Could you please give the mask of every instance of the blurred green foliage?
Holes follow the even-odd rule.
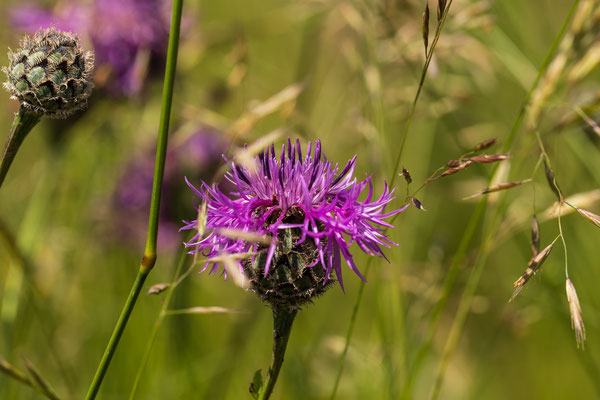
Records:
[[[310,140],[321,138],[327,158],[341,163],[358,153],[357,177],[373,173],[380,191],[391,170],[424,60],[421,33],[423,2],[415,1],[191,1],[185,2],[186,30],[182,42],[174,105],[174,127],[209,123],[230,136],[232,124],[258,101],[264,101],[292,83],[304,82],[306,87],[299,97],[233,139],[236,146],[252,141],[278,127],[288,126],[290,135]],[[22,369],[21,355],[29,359],[63,399],[81,398],[88,385],[136,273],[143,248],[116,238],[110,229],[118,223],[112,197],[125,166],[140,150],[153,147],[158,124],[162,80],[148,77],[144,92],[135,98],[115,99],[96,92],[86,113],[65,122],[44,120],[26,140],[0,193],[0,218],[4,232],[15,240],[14,246],[0,239],[0,356]],[[600,304],[597,247],[600,231],[577,215],[564,216],[563,227],[569,251],[570,276],[577,288],[587,330],[585,350],[576,349],[564,287],[563,254],[559,245],[516,300],[508,304],[513,282],[524,271],[530,256],[529,232],[531,213],[551,208],[554,198],[541,174],[535,181],[535,204],[532,184],[507,191],[509,206],[442,388],[441,399],[597,398],[600,394]],[[440,166],[490,137],[505,138],[541,62],[570,6],[568,1],[494,2],[454,1],[410,129],[403,163],[418,185]],[[400,245],[386,252],[391,263],[376,261],[371,269],[337,399],[398,399],[418,348],[427,332],[430,313],[440,294],[443,281],[475,203],[461,199],[484,188],[490,168],[477,166],[428,186],[418,195],[428,212],[411,208],[401,214],[389,235]],[[272,314],[252,294],[219,277],[193,274],[176,289],[171,307],[218,306],[241,310],[240,314],[167,316],[160,330],[137,394],[139,399],[244,399],[255,369],[267,368],[271,355]],[[298,314],[274,397],[284,399],[326,399],[330,394],[360,281],[348,275],[345,295],[337,287]],[[576,87],[557,86],[539,123],[561,188],[568,195],[596,190],[600,184],[600,150],[582,119],[568,119],[573,110],[563,104],[581,104],[598,89],[594,72]],[[103,399],[127,399],[161,304],[161,296],[141,297],[100,392]],[[434,336],[433,346],[414,382],[414,399],[428,398],[458,302],[479,247],[478,238],[472,244]],[[531,131],[522,128],[512,149],[511,174],[528,179],[540,153],[531,143]],[[147,284],[171,281],[177,252],[162,251]],[[40,399],[39,394],[0,374],[0,399]],[[18,104],[0,95],[0,125],[7,133]],[[0,48],[16,47],[20,33],[0,24]],[[542,247],[558,234],[555,218],[541,222]],[[403,202],[405,183],[397,179],[398,205]],[[597,193],[586,206],[592,211],[599,212]],[[15,1],[4,1],[0,7],[4,18]],[[194,218],[192,191],[185,218]],[[367,257],[357,251],[357,265],[364,265]]]

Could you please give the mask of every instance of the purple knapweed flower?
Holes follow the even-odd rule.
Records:
[[[93,46],[96,57],[98,87],[105,86],[112,94],[131,95],[140,92],[150,60],[164,58],[168,36],[167,2],[163,0],[93,0],[89,3],[63,2],[52,10],[48,10],[35,5],[27,4],[14,7],[10,14],[12,25],[31,33],[39,29],[55,26],[60,29],[74,32],[90,41]]]
[[[184,245],[208,258],[256,251],[260,254],[237,263],[250,280],[254,289],[264,300],[274,303],[274,292],[286,287],[272,288],[278,284],[287,285],[290,292],[298,289],[305,292],[292,305],[304,304],[315,294],[313,285],[317,282],[322,286],[327,284],[333,270],[342,287],[342,258],[359,277],[364,280],[353,259],[349,247],[355,242],[366,254],[385,258],[381,247],[393,244],[384,234],[384,228],[393,226],[383,220],[400,212],[407,207],[385,213],[384,209],[394,198],[386,183],[382,196],[374,201],[371,177],[359,182],[353,177],[356,155],[351,159],[338,175],[338,164],[332,165],[322,153],[320,140],[308,145],[307,155],[303,158],[299,139],[293,146],[289,139],[283,147],[278,161],[273,145],[255,159],[256,167],[255,171],[233,161],[229,162],[231,169],[225,177],[238,188],[228,196],[215,185],[211,186],[203,182],[199,190],[187,182],[199,197],[207,204],[205,238],[197,235]],[[273,237],[270,245],[263,245],[222,234],[224,228]],[[198,230],[198,221],[186,221],[183,229]],[[209,273],[217,272],[220,262],[213,262]],[[256,279],[262,280],[273,274],[273,280],[260,282],[262,287],[258,288]],[[368,193],[363,201],[358,198],[368,185]],[[309,277],[303,271],[319,269]],[[202,271],[211,264],[209,260]]]

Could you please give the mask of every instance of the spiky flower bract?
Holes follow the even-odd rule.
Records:
[[[349,247],[355,243],[369,255],[384,257],[382,246],[389,247],[393,243],[384,234],[384,228],[393,226],[383,220],[400,212],[406,207],[385,213],[384,209],[394,198],[386,183],[382,196],[373,201],[373,188],[370,175],[362,182],[353,177],[356,160],[355,155],[338,175],[338,164],[332,165],[322,153],[320,140],[308,145],[307,155],[303,157],[299,139],[294,146],[288,137],[287,145],[282,146],[279,160],[276,156],[274,145],[254,158],[256,168],[240,165],[235,159],[229,162],[231,169],[225,177],[238,188],[228,196],[216,186],[203,183],[198,190],[187,182],[200,198],[207,203],[206,237],[194,236],[186,245],[194,253],[199,252],[207,258],[250,252],[260,252],[258,256],[236,261],[241,269],[250,280],[254,291],[265,300],[272,303],[280,301],[275,292],[290,291],[300,295],[290,306],[300,305],[321,292],[313,286],[327,286],[333,270],[343,289],[342,274],[342,257],[359,278],[364,279],[354,261]],[[223,228],[269,236],[273,239],[269,245],[261,244],[223,234]],[[197,224],[196,220],[187,222],[182,229],[197,230]],[[212,262],[210,274],[219,270],[220,262]],[[358,199],[368,185],[368,192],[364,200]],[[202,271],[210,266],[209,260]],[[303,286],[312,286],[309,291]],[[309,270],[311,277],[305,277]],[[272,278],[265,282],[263,278]],[[227,269],[222,272],[227,276]]]

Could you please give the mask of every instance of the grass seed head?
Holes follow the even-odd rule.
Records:
[[[577,210],[580,214],[591,222],[598,227],[600,227],[600,216],[589,211],[579,208],[577,208]]]
[[[574,286],[571,280],[568,277],[566,280],[566,287],[567,299],[569,303],[569,307],[570,311],[572,328],[575,332],[577,347],[581,346],[583,349],[586,336],[585,328],[582,317],[581,312],[581,308],[579,300]]]

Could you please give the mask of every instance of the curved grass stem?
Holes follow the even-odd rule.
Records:
[[[493,246],[493,241],[497,224],[506,207],[506,197],[504,197],[484,228],[484,239],[480,247],[479,255],[469,277],[449,334],[440,363],[431,396],[432,400],[437,399],[440,393],[443,380],[450,359],[457,345],[462,333],[467,316],[488,256]],[[556,35],[539,69],[536,77],[527,93],[523,104],[503,147],[503,152],[507,152],[511,146],[516,134],[520,127],[524,117],[532,95],[546,71],[552,57],[560,42],[579,3],[579,0],[575,0],[572,5],[559,31]],[[410,375],[411,380],[415,377],[418,366],[413,366]],[[477,221],[481,218],[481,213],[475,218],[475,214],[471,217]],[[495,166],[491,176],[495,175],[498,166]],[[485,207],[486,199],[480,201]],[[429,349],[431,343],[425,343]],[[462,256],[457,268],[462,263]]]
[[[161,193],[166,157],[175,75],[177,60],[183,0],[173,0],[172,16],[162,99],[161,112],[152,195],[146,246],[138,274],[100,362],[85,399],[90,400],[95,399],[112,358],[117,348],[119,341],[134,307],[145,280],[155,264],[157,255],[156,249],[157,245],[158,223]]]
[[[409,130],[416,108],[417,103],[421,93],[433,55],[449,12],[453,0],[449,0],[446,5],[439,23],[436,30],[432,43],[426,56],[426,60],[422,70],[416,94],[413,100],[410,112],[402,131],[401,144],[398,151],[390,179],[390,187],[393,187],[401,162],[402,156]],[[343,371],[346,357],[353,333],[358,311],[363,297],[365,281],[361,281],[358,294],[354,306],[347,332],[344,348],[340,356],[338,370],[330,398],[330,400],[335,399]],[[370,257],[364,273],[366,279],[372,262]],[[399,214],[396,214],[390,223],[392,223]]]

